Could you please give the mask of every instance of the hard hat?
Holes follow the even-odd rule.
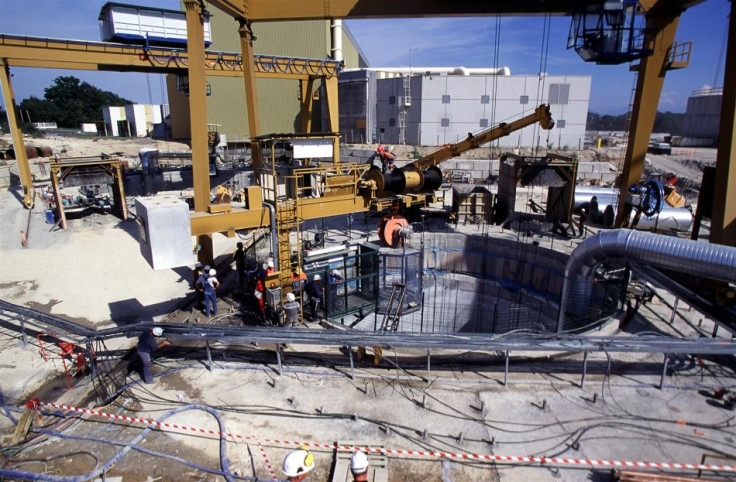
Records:
[[[208,273],[210,271],[210,267],[209,265],[205,265],[204,267],[204,271]]]
[[[263,263],[262,266],[262,267],[264,270],[268,268],[268,264],[267,263]]]
[[[294,294],[293,293],[289,293],[288,292],[287,297],[288,302],[294,302],[296,298]]]
[[[369,464],[368,460],[365,454],[361,451],[357,451],[352,454],[350,465],[350,469],[353,474],[362,474],[367,471]]]
[[[272,260],[268,260],[267,265],[269,268],[273,268],[274,266],[274,262]]]
[[[339,276],[339,271],[337,269],[333,269],[331,273],[334,276]]]
[[[243,247],[243,243],[241,242],[237,242],[237,247],[239,248]]]
[[[317,275],[314,275],[313,279],[314,281],[318,281],[321,280],[321,276],[319,274],[315,274]]]
[[[201,268],[202,266],[203,265],[199,262],[198,262],[196,263],[195,264],[195,268]]]
[[[208,273],[209,273],[210,276],[215,276],[216,274],[216,270],[214,269],[210,269]]]
[[[282,468],[282,472],[288,477],[295,477],[310,472],[315,466],[313,456],[306,447],[300,447],[300,448],[291,452],[285,457]]]
[[[157,337],[162,336],[164,330],[160,327],[155,327],[153,328],[152,329],[152,334]]]
[[[377,149],[377,152],[381,153],[384,152],[384,147],[381,145],[379,145]]]

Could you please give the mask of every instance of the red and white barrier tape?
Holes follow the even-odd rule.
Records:
[[[264,443],[298,447],[303,446],[333,450],[362,451],[366,453],[375,453],[385,455],[430,457],[435,458],[461,459],[505,463],[537,463],[547,465],[573,465],[595,467],[621,467],[632,468],[718,471],[736,472],[736,466],[715,464],[691,464],[660,462],[622,461],[544,457],[506,456],[502,455],[461,453],[405,450],[351,446],[344,446],[324,443],[287,441],[274,439],[262,439]],[[253,437],[210,430],[120,415],[50,403],[34,401],[29,403],[29,409],[32,404],[80,413],[99,416],[117,420],[139,423],[164,429],[175,429],[184,431],[214,435],[225,438],[229,437],[242,440],[254,440],[260,447],[272,476],[275,476],[273,469],[266,456],[260,442]]]

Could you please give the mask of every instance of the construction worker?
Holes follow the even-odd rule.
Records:
[[[163,328],[159,327],[151,327],[144,330],[142,334],[140,335],[137,347],[138,354],[142,362],[142,378],[145,383],[149,384],[153,382],[151,371],[151,357],[156,350],[170,343],[166,340],[158,341],[153,337],[161,337],[163,334]]]
[[[340,275],[338,269],[334,269],[328,274],[327,281],[326,306],[326,311],[328,315],[335,309],[337,298],[337,294],[338,286],[344,282],[344,278]]]
[[[314,469],[315,465],[313,456],[309,451],[307,447],[303,446],[298,449],[291,452],[285,457],[282,467],[282,471],[289,482],[300,482],[304,480],[309,472]]]
[[[239,280],[239,285],[241,288],[245,288],[245,253],[242,242],[237,242],[237,250],[233,254],[233,261],[235,261]]]
[[[379,156],[382,163],[382,172],[389,172],[394,169],[394,165],[395,155],[385,150],[385,148],[380,144],[377,149],[377,153]]]
[[[204,294],[205,316],[210,317],[210,303],[212,306],[212,312],[215,317],[217,314],[217,302],[216,289],[221,285],[217,279],[215,269],[206,270],[207,276],[203,273],[197,282]]]
[[[368,481],[368,471],[369,463],[366,455],[361,451],[357,451],[352,454],[350,465],[350,469],[353,476],[353,482],[364,482]]]
[[[197,286],[197,282],[204,271],[201,263],[197,262],[192,273],[192,286],[195,290],[197,294],[197,301],[198,299],[197,308],[201,309],[203,302],[204,297],[203,296],[203,292],[199,290]]]
[[[319,274],[315,274],[311,282],[308,283],[305,291],[308,299],[308,305],[310,309],[309,320],[311,322],[319,321],[318,312],[320,303],[321,305],[323,292],[321,284],[321,277]]]
[[[285,315],[285,321],[284,326],[293,328],[297,326],[299,322],[300,308],[300,303],[296,299],[294,293],[289,293],[286,295],[287,301],[283,306],[284,311]]]
[[[292,269],[291,282],[292,280],[292,291],[296,296],[301,296],[305,289],[307,282],[307,277],[299,267]]]

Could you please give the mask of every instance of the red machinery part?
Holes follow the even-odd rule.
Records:
[[[379,238],[390,246],[395,247],[400,245],[401,239],[398,232],[401,228],[405,228],[409,226],[407,219],[400,215],[385,215],[382,219],[378,229]]]

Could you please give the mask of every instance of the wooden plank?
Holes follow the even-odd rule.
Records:
[[[32,424],[35,413],[36,412],[30,409],[27,409],[21,417],[12,437],[10,443],[11,446],[15,446],[25,439]]]

